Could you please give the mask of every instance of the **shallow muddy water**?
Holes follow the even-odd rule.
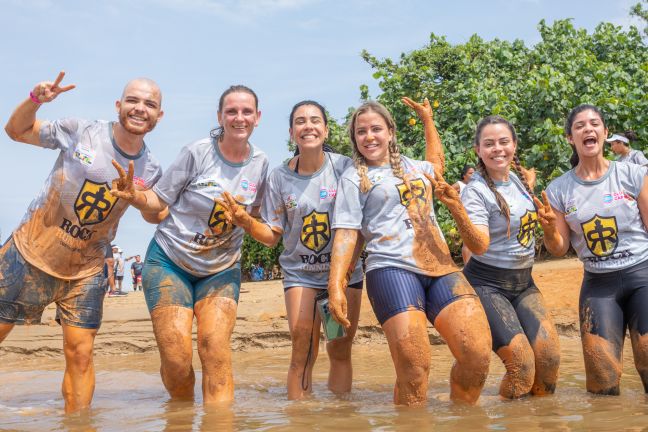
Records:
[[[237,400],[232,408],[223,408],[207,411],[202,408],[197,372],[197,403],[169,402],[158,375],[159,361],[156,353],[96,358],[97,382],[92,411],[85,417],[63,415],[60,388],[63,364],[61,359],[37,359],[25,361],[4,361],[0,368],[0,430],[40,431],[49,430],[145,431],[260,430],[282,431],[295,430],[472,430],[517,431],[564,430],[648,430],[648,401],[632,361],[632,354],[627,340],[621,397],[588,395],[584,389],[584,373],[579,339],[561,338],[562,358],[558,387],[555,396],[502,402],[496,394],[504,370],[498,358],[493,356],[490,375],[478,407],[458,406],[448,402],[448,379],[452,358],[446,346],[434,346],[427,407],[412,409],[394,407],[392,403],[394,372],[386,343],[354,346],[354,391],[346,398],[336,398],[326,390],[327,362],[323,346],[315,369],[313,398],[305,401],[291,403],[286,400],[285,379],[289,349],[233,353]]]

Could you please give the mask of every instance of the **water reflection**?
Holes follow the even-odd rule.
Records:
[[[501,401],[497,393],[504,368],[495,356],[479,406],[473,407],[453,404],[448,401],[448,377],[453,360],[446,347],[434,347],[428,405],[420,408],[394,407],[392,403],[394,373],[387,345],[360,345],[354,348],[355,379],[353,393],[343,397],[334,396],[326,389],[327,359],[321,358],[315,367],[313,396],[306,401],[287,402],[285,378],[289,349],[234,354],[236,393],[235,405],[203,407],[198,387],[196,402],[169,401],[158,374],[159,362],[156,354],[97,358],[97,386],[92,410],[81,415],[65,416],[60,391],[62,368],[59,360],[38,359],[9,363],[4,361],[0,369],[0,430],[143,431],[209,431],[257,430],[286,431],[309,429],[332,430],[424,430],[449,431],[461,430],[522,431],[529,432],[545,430],[645,430],[648,425],[648,401],[637,373],[631,361],[631,349],[625,353],[626,362],[620,397],[596,396],[585,393],[583,366],[579,340],[563,338],[561,373],[556,395],[540,398],[527,398],[515,401]]]

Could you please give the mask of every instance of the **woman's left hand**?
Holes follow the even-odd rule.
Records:
[[[402,102],[406,105],[414,110],[422,121],[427,118],[433,118],[433,112],[432,107],[428,99],[426,97],[422,104],[416,102],[408,97],[402,97]]]

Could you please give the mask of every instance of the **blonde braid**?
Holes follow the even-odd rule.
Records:
[[[396,141],[395,135],[388,146],[390,157],[390,163],[394,176],[400,179],[403,179],[403,169],[401,163],[401,159],[400,148]]]
[[[353,158],[354,166],[356,167],[357,173],[360,179],[360,190],[362,193],[366,193],[370,190],[373,185],[371,181],[368,177],[368,167],[365,158],[360,154],[356,151]]]
[[[507,221],[507,238],[510,237],[510,210],[508,205],[502,195],[498,192],[494,183],[490,176],[489,176],[484,163],[482,159],[478,157],[477,169],[481,175],[485,180],[490,190],[494,193],[498,207],[500,208],[500,212],[504,215]]]

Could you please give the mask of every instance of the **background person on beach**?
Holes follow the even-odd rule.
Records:
[[[647,393],[648,391],[648,268],[648,185],[645,168],[635,164],[610,161],[604,157],[604,143],[608,133],[603,114],[597,107],[584,104],[573,109],[566,120],[565,131],[573,152],[571,160],[572,169],[550,183],[541,203],[536,199],[539,221],[543,226],[546,249],[555,256],[563,256],[571,244],[584,264],[584,273],[579,302],[580,329],[585,365],[587,391],[598,394],[619,395],[622,369],[622,356],[626,330],[629,328],[635,364]]]
[[[36,113],[42,104],[50,102],[60,94],[75,87],[60,85],[64,75],[62,71],[54,82],[42,82],[36,85],[28,98],[15,109],[5,128],[8,135],[14,140],[60,151],[59,156],[40,194],[31,204],[19,226],[0,251],[0,342],[4,339],[16,323],[38,323],[44,308],[54,301],[57,305],[57,318],[62,325],[66,365],[62,388],[66,412],[76,411],[90,406],[94,389],[93,342],[102,317],[102,304],[104,296],[103,269],[106,248],[114,238],[119,220],[126,210],[129,203],[110,194],[109,183],[114,176],[111,160],[121,164],[130,163],[139,190],[150,188],[161,175],[160,167],[144,143],[144,135],[153,129],[162,115],[160,90],[153,81],[142,78],[128,82],[116,107],[120,122],[90,121],[74,118],[68,118],[49,122],[36,119]]]
[[[284,249],[279,259],[284,276],[283,282],[288,323],[292,342],[292,350],[287,380],[288,399],[300,399],[312,392],[312,370],[318,354],[321,321],[316,309],[316,297],[327,289],[333,233],[330,225],[337,192],[338,180],[344,170],[352,165],[352,159],[323,149],[328,135],[328,119],[324,108],[318,102],[306,100],[296,104],[289,115],[289,132],[291,140],[297,147],[296,155],[276,168],[270,173],[262,210],[263,223],[256,221],[240,208],[229,194],[225,194],[223,203],[228,209],[227,216],[237,225],[242,227],[258,241],[273,248],[283,236]],[[352,385],[351,349],[359,316],[363,275],[359,262],[350,279],[348,290],[350,326],[345,336],[326,343],[330,363],[328,388],[335,393],[350,392]],[[357,243],[358,248],[362,248],[362,242]]]
[[[394,120],[385,107],[375,102],[367,102],[356,110],[350,121],[349,132],[354,149],[356,167],[346,170],[340,181],[332,227],[337,230],[333,247],[329,294],[331,314],[345,327],[349,326],[344,277],[360,232],[367,243],[367,294],[387,339],[396,371],[394,398],[395,404],[420,405],[426,401],[431,355],[427,326],[428,319],[444,338],[456,359],[450,378],[452,400],[473,403],[478,399],[487,375],[490,359],[491,338],[486,316],[476,294],[452,260],[448,247],[437,224],[432,204],[432,186],[440,186],[444,194],[454,193],[455,200],[448,206],[466,243],[474,240],[466,234],[466,228],[470,223],[455,190],[440,179],[444,169],[443,152],[439,145],[428,159],[432,162],[414,160],[400,155]],[[427,121],[432,122],[432,111],[426,101]],[[438,185],[432,175],[439,179]]]
[[[230,339],[235,323],[241,281],[240,252],[244,234],[243,229],[235,227],[224,218],[224,207],[214,200],[227,190],[246,209],[257,215],[263,193],[268,162],[265,153],[248,141],[260,118],[257,96],[250,88],[238,85],[229,88],[221,95],[218,108],[219,128],[212,131],[211,136],[183,147],[179,155],[151,191],[140,192],[133,189],[131,173],[120,170],[120,178],[113,183],[113,194],[130,202],[138,209],[158,212],[161,221],[148,248],[142,275],[144,291],[161,357],[161,376],[165,386],[172,398],[193,398],[195,377],[192,363],[192,326],[194,315],[197,320],[198,353],[202,364],[203,380],[203,402],[208,403],[234,400],[234,388],[231,361]]]
[[[614,134],[605,141],[611,144],[611,149],[617,156],[616,161],[621,162],[628,162],[643,166],[648,166],[648,160],[642,151],[630,148],[630,142],[636,141],[638,137],[634,131],[629,130],[622,133]]]
[[[137,256],[127,258],[126,261],[130,260],[130,259],[134,258],[135,260],[131,265],[130,269],[131,273],[131,276],[133,280],[133,291],[137,291],[138,289],[141,291],[143,290],[142,285],[142,271],[144,263],[141,260],[141,255],[135,255]]]
[[[461,176],[460,180],[453,184],[452,187],[459,193],[461,193],[465,187],[469,182],[471,180],[472,176],[475,172],[475,166],[467,164],[463,166],[461,172]]]
[[[478,156],[477,172],[461,194],[461,200],[474,226],[482,232],[484,241],[468,261],[462,271],[479,296],[488,318],[493,341],[492,349],[504,362],[506,373],[500,385],[500,395],[505,398],[517,398],[528,394],[545,395],[555,392],[560,356],[558,336],[542,295],[536,286],[531,275],[535,252],[535,232],[537,217],[532,188],[535,182],[535,171],[523,169],[516,154],[517,136],[511,123],[499,116],[487,116],[477,125],[473,148]],[[510,171],[512,162],[516,173]]]
[[[123,281],[124,277],[125,267],[125,260],[123,250],[118,246],[113,246],[114,270],[114,274],[116,289],[117,294],[122,294]]]

